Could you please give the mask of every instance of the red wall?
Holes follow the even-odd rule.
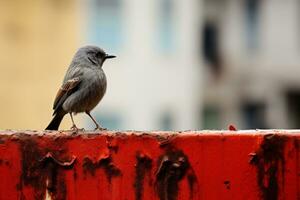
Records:
[[[181,199],[185,200],[208,199],[241,199],[246,200],[263,199],[268,200],[285,199],[293,200],[300,199],[300,162],[299,158],[300,136],[300,131],[270,131],[220,131],[151,133],[113,132],[81,134],[61,133],[45,133],[29,132],[17,133],[6,131],[0,133],[0,200],[31,199],[45,200],[46,194],[57,200],[65,199],[90,200],[96,199],[133,200],[170,200]]]

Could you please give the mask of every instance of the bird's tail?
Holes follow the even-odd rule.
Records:
[[[62,112],[57,112],[54,116],[53,118],[45,130],[58,130],[60,124],[63,118],[66,113]]]

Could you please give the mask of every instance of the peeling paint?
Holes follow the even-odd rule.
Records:
[[[60,161],[53,157],[55,156],[51,155],[53,154],[49,152],[40,160],[39,161],[39,162],[46,163],[50,162],[54,163],[59,166],[65,168],[65,169],[72,168],[76,160],[76,157],[74,156],[71,157],[73,158],[69,161]]]

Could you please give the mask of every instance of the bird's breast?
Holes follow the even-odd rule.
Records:
[[[103,72],[99,72],[91,79],[93,80],[89,80],[89,82],[87,90],[89,91],[86,98],[87,106],[86,111],[89,111],[93,109],[101,100],[105,94],[107,86],[107,82],[105,74]]]

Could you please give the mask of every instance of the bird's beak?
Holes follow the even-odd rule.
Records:
[[[117,57],[114,55],[110,55],[106,54],[105,59],[109,59]]]

